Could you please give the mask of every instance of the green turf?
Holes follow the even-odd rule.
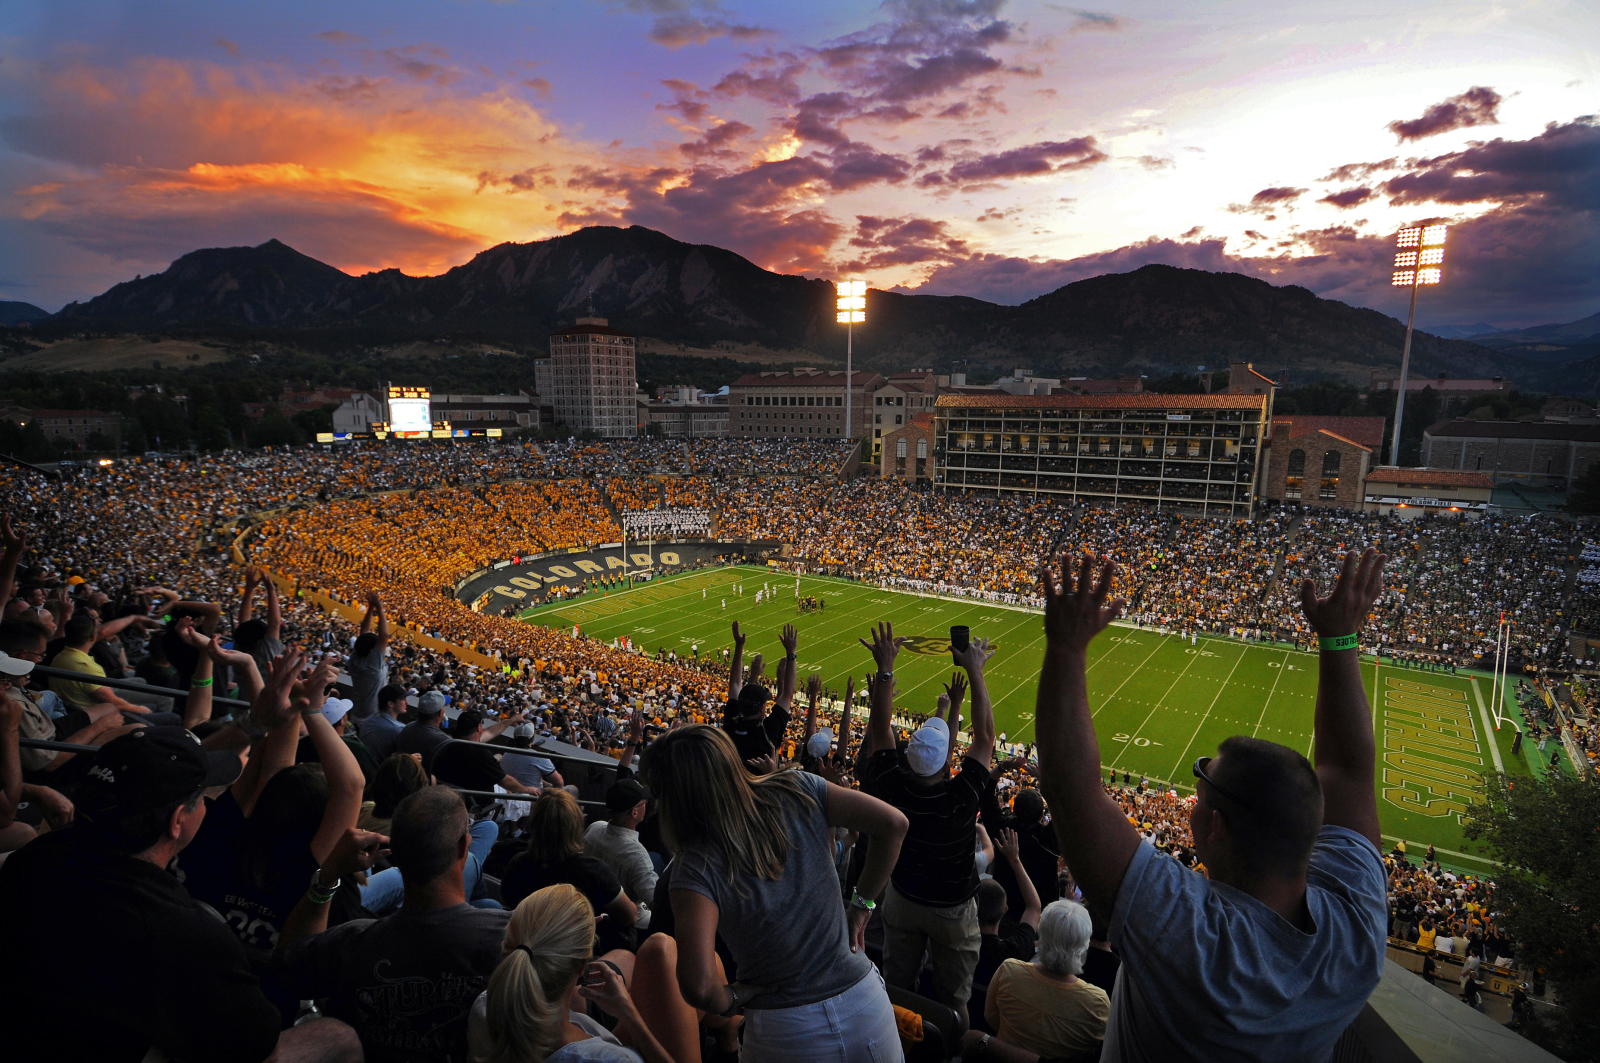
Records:
[[[913,640],[897,664],[897,707],[927,713],[953,670],[948,651],[948,627],[964,623],[998,648],[986,671],[999,730],[1012,742],[1030,742],[1043,635],[1039,613],[975,602],[928,598],[830,578],[802,577],[800,593],[824,598],[826,610],[801,615],[794,596],[795,578],[751,566],[686,573],[628,591],[544,608],[527,615],[532,623],[569,626],[606,641],[625,634],[651,653],[664,646],[685,655],[697,643],[703,656],[731,646],[730,622],[737,620],[748,637],[746,653],[764,652],[770,663],[782,653],[776,637],[785,622],[797,625],[802,677],[818,672],[826,686],[842,691],[848,674],[864,675],[873,667],[869,652],[856,641],[882,619]],[[1192,786],[1191,764],[1231,734],[1246,734],[1276,741],[1311,755],[1317,656],[1282,647],[1203,637],[1196,642],[1118,624],[1096,640],[1090,651],[1089,689],[1104,767],[1172,784],[1186,794]],[[1476,789],[1476,772],[1497,769],[1486,734],[1489,680],[1396,668],[1367,661],[1362,665],[1380,734],[1379,808],[1385,835],[1422,847],[1433,842],[1449,861],[1471,869],[1480,864],[1464,844],[1458,815]],[[1518,758],[1510,755],[1513,728],[1507,723],[1493,739],[1506,772],[1529,775],[1533,743]],[[771,602],[756,603],[755,594],[766,582],[781,589]]]

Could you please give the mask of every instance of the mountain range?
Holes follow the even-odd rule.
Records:
[[[828,281],[771,272],[724,248],[684,243],[649,228],[589,227],[542,242],[501,244],[436,277],[412,277],[393,268],[354,277],[273,239],[259,246],[203,249],[180,257],[164,272],[122,283],[84,303],[71,303],[43,324],[82,330],[230,334],[355,330],[367,344],[455,336],[538,348],[548,333],[592,309],[618,327],[666,341],[755,343],[809,358],[842,361],[845,338],[834,317],[834,285]],[[1252,361],[1265,370],[1365,381],[1368,372],[1397,369],[1405,328],[1387,315],[1241,275],[1150,265],[1134,271],[1078,281],[1016,307],[961,297],[869,291],[866,322],[853,333],[857,365],[880,370],[966,362],[1098,374],[1221,368],[1231,361]],[[1517,353],[1418,332],[1413,345],[1413,370],[1421,375],[1518,376],[1531,368]]]

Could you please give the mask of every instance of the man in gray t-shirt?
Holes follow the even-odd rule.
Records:
[[[1380,979],[1386,950],[1387,899],[1375,791],[1376,748],[1355,638],[1382,589],[1385,557],[1369,548],[1362,556],[1349,552],[1331,596],[1318,599],[1312,580],[1302,582],[1300,603],[1321,647],[1314,742],[1316,767],[1293,749],[1241,734],[1221,741],[1217,756],[1195,760],[1196,794],[1190,818],[1195,850],[1210,877],[1191,872],[1144,841],[1100,783],[1100,754],[1086,691],[1089,642],[1114,619],[1123,604],[1109,597],[1116,566],[1108,561],[1097,574],[1086,558],[1074,583],[1070,562],[1044,577],[1046,648],[1036,715],[1040,779],[1064,855],[1092,911],[1109,918],[1110,941],[1122,957],[1101,1057],[1107,1063],[1169,1059],[1325,1061]]]
[[[389,642],[389,627],[379,594],[374,591],[367,594],[368,608],[346,668],[351,677],[353,706],[349,715],[356,720],[363,720],[378,711],[377,694],[389,682],[386,655]]]

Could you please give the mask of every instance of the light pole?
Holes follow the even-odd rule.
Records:
[[[853,372],[853,324],[865,322],[865,301],[866,281],[840,281],[837,287],[837,323],[847,323],[847,356],[845,410],[845,435],[847,439],[852,438],[852,389],[851,385]]]
[[[1442,267],[1447,229],[1446,225],[1404,228],[1398,232],[1392,279],[1393,286],[1410,288],[1410,307],[1404,344],[1391,448],[1391,464],[1399,468],[1401,431],[1409,370],[1409,362],[1418,289],[1422,285],[1439,284],[1442,278]]]

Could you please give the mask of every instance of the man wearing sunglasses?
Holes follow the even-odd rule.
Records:
[[[1210,878],[1157,854],[1104,791],[1087,690],[1088,643],[1121,612],[1122,602],[1110,597],[1116,567],[1109,561],[1097,573],[1085,557],[1076,581],[1065,559],[1058,574],[1043,570],[1047,646],[1036,710],[1041,788],[1049,803],[1063,855],[1096,917],[1109,920],[1111,943],[1122,958],[1102,1060],[1324,1060],[1380,979],[1385,954],[1387,905],[1375,792],[1375,749],[1371,713],[1360,672],[1356,638],[1382,588],[1384,556],[1371,549],[1347,554],[1332,594],[1320,599],[1311,579],[1301,583],[1302,610],[1320,638],[1319,684],[1315,712],[1315,767],[1293,749],[1248,736],[1233,736],[1193,763],[1197,796],[1190,817],[1195,849]]]

